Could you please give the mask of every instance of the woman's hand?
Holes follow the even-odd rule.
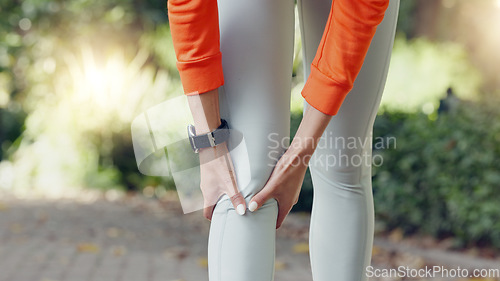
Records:
[[[292,208],[297,202],[304,176],[310,159],[325,129],[333,116],[325,114],[310,106],[308,106],[297,132],[290,146],[277,163],[268,181],[261,191],[252,198],[248,209],[253,212],[262,206],[268,199],[273,198],[277,200],[279,210],[276,227],[279,228]]]
[[[229,153],[227,147],[226,143],[222,143],[214,147],[200,149],[199,154],[200,159],[201,181],[200,186],[203,194],[204,202],[204,209],[203,214],[205,218],[211,220],[215,205],[220,197],[225,194],[229,196],[235,209],[239,215],[244,215],[246,208],[244,199],[239,191],[237,186],[233,164]]]
[[[222,143],[214,147],[203,148],[199,150],[201,180],[200,187],[202,191],[204,199],[204,217],[211,220],[215,204],[222,195],[227,194],[230,198],[238,214],[243,215],[246,209],[245,201],[238,189],[235,177],[234,168],[226,143]],[[192,95],[188,96],[188,103],[193,116],[195,125],[196,135],[205,134],[216,129],[221,123],[219,109],[218,90],[216,89],[197,95]]]
[[[253,197],[249,205],[249,210],[253,212],[265,203],[269,199],[274,198],[277,200],[279,209],[276,227],[278,229],[292,208],[297,202],[304,177],[308,164],[310,156],[306,153],[306,150],[301,149],[299,145],[292,144],[279,160],[276,165],[268,181],[262,190]]]

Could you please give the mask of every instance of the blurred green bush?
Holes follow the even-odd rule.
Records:
[[[175,63],[168,26],[165,2],[124,0],[119,2],[107,0],[100,1],[94,0],[78,1],[27,0],[22,2],[3,1],[0,11],[0,150],[0,188],[43,194],[56,193],[75,187],[91,187],[103,189],[117,189],[139,190],[146,186],[171,186],[171,180],[141,175],[137,170],[130,134],[130,122],[142,111],[164,100],[181,87],[175,68]]]
[[[387,111],[377,117],[374,128],[374,137],[396,138],[395,146],[382,150],[374,150],[373,154],[383,157],[383,163],[380,167],[373,166],[373,190],[377,220],[388,230],[400,228],[408,234],[417,233],[427,233],[439,238],[453,237],[457,247],[469,244],[485,244],[500,247],[500,205],[498,201],[500,182],[500,122],[499,101],[489,101],[483,102],[462,102],[453,110],[439,114],[410,113],[393,111]],[[310,210],[312,199],[312,184],[309,177],[305,180],[299,203],[294,207],[295,211]],[[302,116],[292,115],[292,131],[296,130]]]
[[[456,238],[457,246],[462,246],[468,243],[491,243],[497,247],[500,247],[500,204],[498,204],[498,193],[500,185],[500,142],[499,103],[491,101],[475,102],[462,102],[454,112],[445,112],[436,118],[420,113],[385,113],[377,118],[374,136],[394,136],[397,140],[397,148],[373,152],[383,157],[385,163],[380,167],[374,167],[373,174],[374,196],[377,218],[386,224],[388,229],[399,227],[408,233],[423,232],[442,238],[452,236]]]
[[[439,102],[448,87],[452,87],[459,98],[470,99],[478,99],[482,82],[482,77],[478,70],[470,63],[465,46],[451,42],[435,42],[422,38],[416,38],[408,40],[399,35],[395,41],[391,59],[389,71],[381,104],[383,110],[401,110],[409,112],[414,112],[422,110],[430,113],[436,109]]]

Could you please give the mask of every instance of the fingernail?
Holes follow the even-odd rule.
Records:
[[[252,212],[256,210],[258,205],[257,204],[254,200],[253,202],[251,202],[249,206],[249,210]]]
[[[237,213],[240,215],[244,215],[245,213],[245,208],[243,204],[239,204],[236,209]]]

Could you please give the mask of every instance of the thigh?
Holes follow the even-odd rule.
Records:
[[[331,9],[332,0],[297,0],[297,5],[299,17],[299,23],[301,35],[304,72],[304,77],[307,78],[310,73],[310,66],[315,56],[324,31]]]
[[[289,116],[293,50],[294,18],[293,14],[294,0],[219,0],[219,10],[222,59],[225,83],[221,90],[221,116],[227,119],[230,127],[242,133],[247,150],[232,150],[231,155],[234,163],[240,189],[247,199],[261,189],[269,177],[278,157],[285,149],[276,143],[289,136]],[[230,149],[235,147],[239,140],[234,134],[228,143]]]
[[[345,99],[338,113],[332,119],[323,135],[322,142],[317,151],[317,157],[320,153],[332,155],[330,163],[326,163],[326,160],[317,162],[311,161],[311,166],[323,170],[334,167],[343,171],[354,170],[359,158],[364,151],[371,150],[371,134],[372,128],[384,89],[393,45],[399,6],[399,0],[391,0],[383,21],[378,27],[359,74],[354,82],[354,86]],[[312,50],[318,47],[328,16],[322,11],[326,6],[331,4],[331,0],[300,0],[302,9],[301,13],[304,20],[301,24],[303,35],[306,41],[302,42],[306,46],[304,51],[306,68],[311,64],[315,54]],[[321,13],[321,19],[312,17],[316,12]],[[345,162],[338,157],[343,155],[349,156]],[[320,28],[321,32],[315,31],[315,28]],[[335,156],[337,161],[332,163]]]
[[[373,201],[371,189],[371,134],[373,124],[384,88],[394,37],[399,0],[391,0],[383,21],[378,27],[369,49],[364,63],[351,91],[347,96],[338,113],[333,117],[325,131],[310,163],[311,172],[314,188],[314,197],[310,231],[310,250],[311,264],[314,280],[330,280],[332,275],[341,280],[366,280],[365,269],[370,263],[373,238]],[[314,31],[310,22],[304,21],[302,29],[305,33],[306,43],[306,64],[310,65],[315,55],[311,50],[317,48],[322,34],[306,34]],[[313,0],[302,11],[304,20],[312,17],[316,8],[319,12],[320,6],[312,5],[330,1]],[[319,26],[318,19],[314,19],[313,25]],[[323,17],[324,24],[327,20],[328,14]],[[310,0],[302,0],[303,4]]]
[[[290,98],[293,53],[294,15],[294,0],[218,0],[221,37],[221,49],[225,83],[220,92],[221,116],[228,120],[230,128],[242,134],[244,143],[240,144],[239,134],[231,133],[228,145],[234,165],[239,188],[248,203],[251,197],[262,189],[268,179],[279,156],[286,149],[280,143],[289,136]],[[215,207],[211,225],[208,250],[210,280],[225,281],[237,281],[256,280],[269,281],[273,279],[274,269],[275,235],[276,218],[278,212],[276,200],[272,199],[254,213],[247,211],[244,216],[237,215],[228,197],[224,195]]]

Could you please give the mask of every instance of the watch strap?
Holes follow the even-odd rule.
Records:
[[[229,130],[227,122],[223,119],[221,119],[221,124],[218,128],[211,132],[205,134],[199,135],[193,135],[195,134],[194,130],[194,126],[190,125],[188,129],[190,135],[190,139],[191,145],[194,151],[198,153],[198,150],[202,148],[213,147],[226,141],[229,137]]]

